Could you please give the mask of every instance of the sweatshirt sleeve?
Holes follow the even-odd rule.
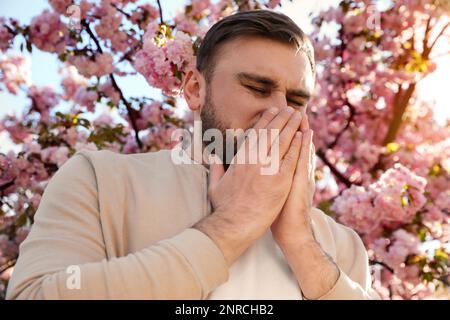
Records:
[[[162,240],[139,251],[117,258],[107,258],[99,214],[98,194],[96,177],[93,167],[86,157],[78,152],[64,164],[51,179],[44,192],[30,233],[20,247],[20,254],[9,283],[7,291],[7,299],[204,299],[216,287],[228,279],[228,266],[222,253],[211,239],[196,229],[188,228],[173,237]]]
[[[369,261],[366,249],[359,235],[352,229],[336,222],[331,218],[327,216],[335,241],[337,255],[337,259],[336,263],[339,268],[340,274],[336,283],[330,290],[318,299],[323,300],[377,300],[381,298],[376,291],[372,288],[372,283],[369,265]]]

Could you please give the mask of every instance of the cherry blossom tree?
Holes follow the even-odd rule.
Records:
[[[368,250],[373,270],[374,286],[384,298],[424,298],[449,285],[450,189],[450,125],[440,126],[433,119],[433,104],[422,100],[416,89],[419,82],[435,70],[433,52],[439,40],[448,37],[448,1],[399,0],[383,6],[376,1],[344,0],[337,6],[321,12],[313,18],[314,30],[310,36],[316,48],[317,72],[317,91],[308,111],[315,133],[315,143],[318,157],[316,203],[324,212],[356,230],[361,236]],[[284,4],[278,0],[193,0],[180,7],[180,12],[172,17],[164,16],[164,5],[158,0],[143,5],[134,0],[48,0],[51,8],[34,17],[28,26],[8,17],[0,18],[0,89],[12,95],[24,94],[29,102],[16,114],[8,114],[0,120],[0,129],[20,150],[1,150],[0,159],[0,298],[4,297],[7,283],[18,255],[18,247],[28,234],[43,191],[50,178],[73,154],[82,149],[106,149],[122,153],[150,152],[172,147],[171,134],[177,128],[192,128],[192,114],[180,112],[179,92],[184,73],[194,65],[196,51],[209,25],[236,11],[266,8],[277,10]],[[52,55],[60,62],[61,88],[35,86],[30,80],[29,60],[20,52],[40,50]],[[160,91],[160,96],[129,96],[119,85],[119,78],[143,76],[151,87]],[[97,112],[106,106],[108,112]]]
[[[432,1],[395,1],[383,8],[380,3],[369,1],[344,1],[338,6],[320,13],[314,20],[316,28],[311,36],[314,40],[319,71],[317,93],[310,112],[316,136],[315,142],[320,163],[317,173],[319,181],[330,171],[337,184],[324,183],[315,195],[320,207],[343,223],[353,228],[362,236],[374,265],[375,284],[384,297],[399,298],[423,298],[433,293],[439,287],[449,286],[450,176],[450,123],[440,127],[433,119],[432,104],[421,99],[416,90],[418,83],[434,71],[433,49],[441,38],[448,38],[449,24],[448,13],[450,8],[448,2]],[[324,31],[331,24],[335,24],[337,36],[332,37]]]

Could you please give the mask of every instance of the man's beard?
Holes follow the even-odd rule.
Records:
[[[215,129],[220,131],[223,140],[221,144],[223,147],[222,153],[218,154],[221,158],[225,171],[227,170],[230,164],[229,161],[231,160],[226,155],[226,151],[231,147],[233,151],[233,156],[236,155],[238,149],[239,141],[237,137],[234,137],[233,142],[227,142],[234,144],[231,146],[227,146],[226,135],[226,129],[231,129],[230,125],[226,124],[224,120],[220,119],[216,112],[217,109],[212,100],[211,89],[208,84],[206,91],[205,104],[201,111],[200,115],[202,123],[202,137],[205,137],[205,132],[209,129]],[[245,127],[244,131],[247,129]]]

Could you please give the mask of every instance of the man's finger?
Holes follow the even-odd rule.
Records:
[[[300,125],[300,131],[304,133],[305,133],[310,129],[309,122],[308,118],[306,114],[306,109],[303,109],[302,114],[302,121]]]
[[[310,163],[311,172],[310,173],[310,180],[313,181],[315,180],[315,171],[316,165],[315,150],[315,146],[313,142],[313,132],[312,130],[311,145]]]
[[[279,159],[281,161],[289,149],[294,135],[298,132],[302,116],[300,112],[295,111],[279,134],[278,139],[273,142],[272,143],[269,150],[269,154],[272,156],[277,156],[271,154],[273,148],[274,143],[278,143],[278,147]]]
[[[266,128],[269,123],[277,116],[280,110],[279,108],[273,107],[264,111],[261,117],[254,126],[253,128],[255,129],[259,129]]]
[[[277,114],[276,118],[275,116],[266,127],[268,130],[273,129],[278,129],[281,131],[284,127],[294,112],[295,110],[291,107],[286,107],[288,108],[284,108]]]
[[[209,157],[209,187],[211,188],[215,188],[218,183],[225,173],[225,171],[221,160],[220,159],[217,155],[211,154]]]
[[[293,138],[289,149],[284,157],[282,161],[280,172],[285,172],[291,174],[295,172],[301,148],[302,140],[302,136],[303,134],[299,131],[297,131],[294,136],[294,138]]]
[[[300,177],[301,176],[307,178],[309,178],[310,172],[309,163],[310,165],[311,153],[312,136],[312,132],[313,131],[309,130],[307,132],[302,134],[302,139],[300,155],[298,158],[298,161],[296,171],[296,175]]]
[[[258,133],[259,129],[265,128],[273,119],[279,113],[280,109],[275,107],[266,109],[262,114],[261,117],[254,126],[254,127],[247,130],[242,142],[239,147],[239,148],[236,152],[236,154],[231,162],[232,164],[236,161],[236,157],[239,155],[249,155],[250,150],[254,150],[255,146],[257,146],[259,138],[254,141],[250,141],[250,131],[254,130],[254,133],[256,133],[256,138],[260,134]]]

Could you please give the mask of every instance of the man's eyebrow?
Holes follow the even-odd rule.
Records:
[[[304,90],[288,90],[287,93],[288,96],[293,96],[308,100],[311,98],[311,94]]]
[[[276,81],[266,76],[255,74],[253,73],[241,72],[236,75],[237,79],[241,81],[250,81],[259,83],[266,86],[276,88],[278,85]],[[288,96],[296,97],[309,100],[311,96],[311,94],[306,91],[301,89],[296,89],[298,90],[288,90],[287,93]]]
[[[257,82],[266,86],[276,87],[277,85],[276,81],[268,77],[252,73],[240,72],[236,75],[236,78],[241,81],[244,80],[249,80],[255,82]]]

